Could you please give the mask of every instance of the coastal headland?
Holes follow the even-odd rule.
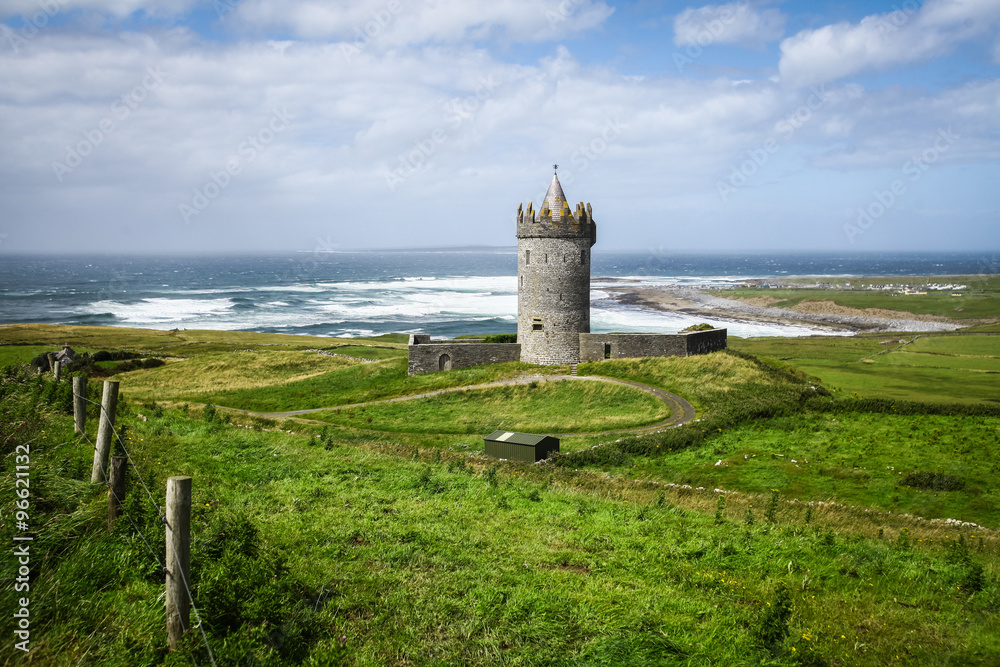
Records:
[[[637,283],[628,279],[605,277],[594,278],[616,303],[711,320],[779,324],[795,324],[842,332],[906,332],[951,331],[970,326],[1000,323],[1000,275],[942,276],[885,278],[792,276],[781,278],[739,280],[723,287]]]

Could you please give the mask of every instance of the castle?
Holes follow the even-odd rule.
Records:
[[[584,361],[646,356],[686,356],[726,349],[726,329],[674,334],[590,334],[590,278],[591,248],[596,242],[596,226],[590,204],[579,203],[572,212],[555,172],[537,214],[530,202],[526,211],[519,204],[516,222],[518,245],[518,310],[517,343],[487,344],[483,343],[431,342],[429,335],[411,335],[409,349],[409,374],[435,372],[489,363],[516,361],[545,365],[575,364]]]

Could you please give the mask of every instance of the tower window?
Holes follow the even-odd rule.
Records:
[[[532,331],[543,331],[543,324],[541,318],[533,318],[532,323]]]
[[[526,265],[530,265],[530,250],[526,250],[525,253],[525,263]]]
[[[523,286],[523,275],[521,275],[520,278],[520,286],[524,287]]]
[[[581,251],[580,260],[581,264],[586,262],[586,249],[582,249]]]
[[[545,253],[544,257],[544,261],[547,265],[548,261],[548,255],[549,254]]]

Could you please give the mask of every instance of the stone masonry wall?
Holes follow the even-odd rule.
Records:
[[[412,338],[408,351],[408,374],[410,375],[464,368],[477,365],[516,361],[520,359],[521,346],[516,343],[493,344],[473,343],[426,343],[420,340],[418,344],[412,344]]]
[[[686,337],[687,349],[687,355],[704,354],[727,349],[727,329],[723,328],[719,328],[710,330],[684,333],[678,335]]]
[[[674,334],[580,334],[580,362],[605,360],[605,344],[610,345],[610,359],[646,357],[689,356],[727,349],[727,329],[715,329],[710,331],[691,332]]]
[[[520,237],[518,255],[518,341],[522,346],[522,362],[539,364],[555,364],[574,363],[579,360],[579,333],[590,332],[590,237],[563,238]]]

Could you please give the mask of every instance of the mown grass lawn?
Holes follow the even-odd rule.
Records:
[[[312,413],[308,417],[336,425],[380,431],[446,434],[474,434],[480,437],[497,429],[538,433],[586,432],[636,427],[666,419],[670,414],[669,408],[657,398],[637,389],[603,382],[569,381],[542,383],[450,393],[412,401],[372,405],[356,408]]]

